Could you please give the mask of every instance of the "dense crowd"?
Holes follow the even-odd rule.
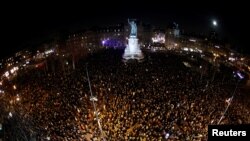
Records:
[[[226,107],[229,103],[225,101],[232,96],[235,85],[235,81],[224,83],[217,77],[212,81],[212,74],[208,70],[201,78],[201,73],[185,66],[182,62],[190,59],[185,56],[179,56],[172,53],[146,53],[144,61],[139,63],[135,61],[123,62],[119,51],[108,50],[103,52],[94,54],[85,59],[78,62],[74,71],[72,68],[57,69],[56,72],[52,72],[41,70],[33,70],[21,75],[22,77],[13,82],[17,86],[17,90],[13,91],[9,91],[10,95],[9,99],[16,97],[16,93],[20,97],[20,101],[16,101],[12,106],[13,118],[17,112],[21,118],[23,127],[28,134],[32,134],[36,136],[38,140],[69,141],[92,140],[101,140],[101,135],[104,140],[111,141],[136,140],[141,141],[180,140],[207,140],[208,124],[217,124],[223,113]],[[237,124],[250,123],[250,113],[249,96],[237,89],[236,94],[227,112],[222,120],[221,124]],[[87,65],[93,95],[99,99],[95,102],[97,110],[95,113],[93,104],[90,100],[90,92],[86,70]],[[99,118],[102,129],[101,133],[97,122]],[[203,65],[207,63],[204,60]]]

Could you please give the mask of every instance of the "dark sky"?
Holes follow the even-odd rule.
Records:
[[[2,45],[0,49],[0,58],[33,43],[44,39],[51,36],[54,33],[65,31],[67,29],[75,29],[81,27],[96,25],[111,24],[119,22],[126,22],[127,18],[136,18],[142,21],[158,25],[167,25],[169,23],[174,21],[178,23],[180,27],[187,31],[200,32],[208,32],[211,28],[211,20],[214,19],[218,20],[218,26],[216,29],[220,36],[226,38],[237,47],[245,50],[242,51],[250,53],[249,47],[246,43],[247,39],[247,30],[249,26],[246,21],[247,21],[249,17],[247,5],[246,3],[241,3],[222,1],[221,2],[215,1],[186,2],[176,1],[174,2],[166,0],[163,4],[160,0],[152,0],[145,2],[135,3],[136,1],[117,0],[116,3],[109,1],[101,1],[103,2],[94,1],[77,3],[71,2],[43,3],[35,2],[37,3],[14,3],[3,5],[3,9],[1,10],[2,34],[3,38]]]

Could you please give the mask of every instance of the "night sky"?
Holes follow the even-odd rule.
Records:
[[[3,5],[4,9],[1,9],[2,35],[2,44],[0,48],[0,52],[1,58],[25,47],[31,46],[52,36],[72,30],[79,29],[96,25],[100,25],[114,24],[120,22],[126,22],[128,18],[136,18],[141,21],[155,25],[160,25],[166,27],[169,23],[174,22],[178,23],[179,27],[187,31],[199,33],[207,33],[212,27],[211,21],[214,19],[218,20],[218,26],[216,30],[221,38],[226,39],[236,47],[243,53],[250,53],[247,43],[247,37],[249,25],[246,22],[249,17],[247,3],[218,2],[214,1],[190,2],[167,2],[163,3],[158,0],[153,0],[149,2],[137,3],[134,1],[117,1],[116,3],[108,1],[104,1],[100,2],[91,0],[91,3],[76,3],[70,2],[44,3],[14,3]]]

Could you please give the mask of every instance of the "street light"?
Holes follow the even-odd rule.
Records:
[[[16,90],[16,85],[13,85],[13,89]]]
[[[215,20],[213,20],[212,23],[215,28],[217,25],[217,21]]]
[[[18,94],[16,100],[16,101],[20,101],[20,98]]]
[[[9,112],[9,116],[7,117],[12,117],[13,116],[12,113],[13,112]]]

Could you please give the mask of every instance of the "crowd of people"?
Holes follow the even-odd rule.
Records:
[[[121,52],[114,50],[106,50],[89,56],[88,58],[79,61],[74,71],[72,68],[64,70],[57,69],[56,72],[52,72],[41,70],[30,70],[11,83],[16,85],[16,90],[10,90],[5,92],[11,96],[6,96],[9,100],[16,99],[17,95],[21,99],[13,103],[6,103],[12,107],[7,109],[12,110],[13,116],[8,119],[15,118],[15,113],[21,117],[20,123],[24,131],[28,137],[35,136],[37,140],[70,141],[100,140],[113,141],[133,140],[144,141],[179,140],[207,140],[208,125],[217,124],[224,112],[230,98],[235,87],[235,81],[227,81],[227,83],[222,83],[221,79],[211,79],[213,74],[208,72],[201,77],[201,72],[193,70],[183,64],[183,61],[190,59],[186,56],[180,56],[173,53],[145,53],[145,59],[141,62],[133,61],[123,62],[121,56]],[[248,101],[250,97],[237,88],[234,99],[230,103],[231,105],[219,124],[239,124],[250,123],[250,106]],[[93,94],[97,99],[95,100],[96,112],[90,97],[91,95],[86,72],[86,67],[88,71],[91,87]]]

